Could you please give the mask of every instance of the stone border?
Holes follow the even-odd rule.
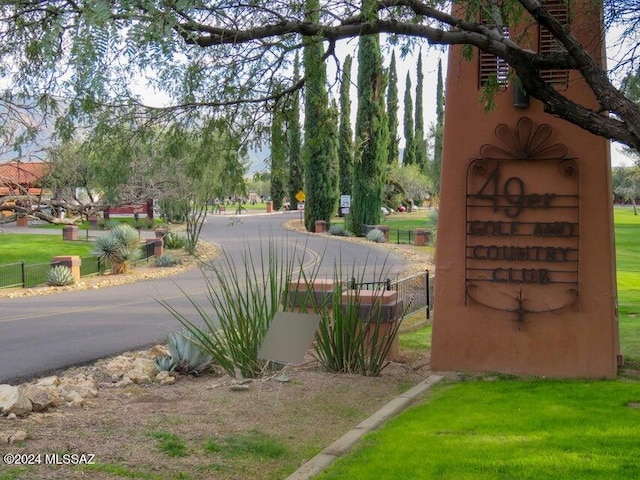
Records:
[[[378,428],[388,420],[402,412],[408,407],[420,396],[430,390],[432,386],[441,381],[444,377],[440,375],[431,374],[428,378],[388,403],[367,419],[362,422],[326,448],[284,480],[307,480],[318,474],[328,467],[339,457],[344,455],[350,451],[356,443],[360,441],[364,435]]]

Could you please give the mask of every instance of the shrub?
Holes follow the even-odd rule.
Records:
[[[341,236],[351,236],[351,233],[347,230],[346,229],[344,225],[340,224],[332,224],[329,228],[329,233],[330,235]]]
[[[165,253],[156,259],[155,265],[158,267],[169,267],[178,265],[182,263],[182,260],[174,257],[169,254]]]
[[[164,237],[164,244],[165,248],[172,250],[185,248],[186,243],[186,238],[184,235],[180,235],[172,232],[168,232]]]
[[[140,243],[138,233],[134,228],[126,224],[120,223],[111,229],[111,232],[107,235],[98,237],[95,241],[91,254],[100,258],[100,260],[108,262],[114,274],[126,273],[131,267],[133,263],[141,258]]]
[[[386,239],[384,233],[379,229],[374,228],[368,232],[366,236],[367,240],[369,240],[378,243],[382,243],[386,242]]]
[[[47,284],[51,286],[62,286],[73,285],[75,281],[74,277],[70,268],[62,265],[58,265],[51,268],[48,273],[47,278]]]

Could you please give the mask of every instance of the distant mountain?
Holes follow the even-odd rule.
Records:
[[[247,176],[251,177],[258,172],[264,172],[269,170],[270,147],[266,146],[261,148],[260,150],[250,150],[248,153],[250,164]]]

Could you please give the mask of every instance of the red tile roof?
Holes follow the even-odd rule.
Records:
[[[28,186],[37,184],[48,172],[48,164],[44,162],[23,162],[14,161],[0,164],[0,185],[5,186],[15,185]]]

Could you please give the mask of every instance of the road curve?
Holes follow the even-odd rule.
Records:
[[[158,299],[164,299],[181,312],[195,312],[181,291],[184,290],[197,299],[204,301],[205,288],[201,272],[197,268],[174,276],[94,290],[80,290],[45,296],[0,299],[0,384],[23,381],[71,366],[90,362],[100,358],[164,342],[168,332],[180,329],[180,324],[158,303]],[[307,268],[317,268],[321,278],[333,278],[334,265],[341,265],[344,277],[350,276],[353,269],[363,272],[367,280],[398,276],[404,268],[402,258],[380,246],[348,242],[326,236],[295,232],[283,229],[283,223],[296,217],[297,212],[283,214],[230,216],[209,216],[200,235],[202,239],[222,246],[227,254],[237,262],[242,262],[243,255],[250,251],[256,262],[260,257],[260,251],[268,252],[269,243],[295,253]]]

